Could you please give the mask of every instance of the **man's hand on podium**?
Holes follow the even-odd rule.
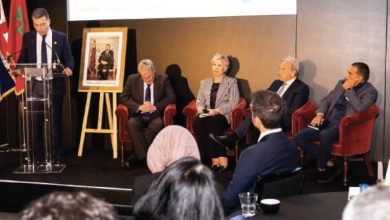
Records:
[[[65,68],[63,72],[63,74],[69,77],[70,76],[72,76],[72,70],[69,68]]]

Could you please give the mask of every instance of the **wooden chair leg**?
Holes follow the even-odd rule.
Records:
[[[372,177],[374,176],[373,170],[371,164],[370,158],[369,157],[369,153],[367,153],[363,155],[364,160],[368,173],[369,176]]]
[[[344,157],[344,173],[343,182],[344,186],[347,186],[348,181],[347,177],[348,171],[348,158],[346,157]]]

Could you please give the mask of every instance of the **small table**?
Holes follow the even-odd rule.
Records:
[[[281,202],[279,211],[277,214],[269,215],[265,215],[261,210],[257,210],[255,216],[247,219],[275,219],[302,220],[307,219],[322,220],[336,220],[342,218],[342,213],[348,201],[347,198],[349,192],[341,192],[318,193],[314,194],[302,194],[300,195],[282,198],[280,200]],[[235,212],[226,219],[228,219],[241,214],[241,210]]]

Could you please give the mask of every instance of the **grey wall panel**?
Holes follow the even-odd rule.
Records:
[[[343,78],[348,67],[355,61],[361,61],[365,62],[370,66],[371,72],[370,82],[379,90],[379,97],[377,103],[381,109],[381,113],[376,122],[375,132],[372,151],[372,158],[381,160],[383,151],[384,111],[385,85],[385,72],[387,0],[374,0],[370,1],[362,0],[336,0],[332,1],[320,0],[298,0],[298,6],[297,29],[297,56],[303,63],[304,72],[301,78],[311,86],[311,97],[317,102],[331,90],[339,79]]]
[[[389,159],[390,157],[390,135],[388,135],[390,127],[390,119],[389,121],[390,114],[390,110],[389,106],[390,100],[390,95],[386,95],[384,100],[385,104],[384,112],[385,116],[385,120],[384,127],[385,125],[384,146],[384,151],[383,149],[384,154],[384,158]],[[386,56],[386,76],[383,80],[386,82],[385,90],[386,94],[390,94],[390,87],[388,82],[390,79],[389,75],[390,73],[390,49],[388,45],[387,47]],[[389,31],[387,31],[387,40],[389,46],[390,41],[390,36]],[[388,30],[389,30],[390,18],[388,15],[387,20],[388,18],[387,29]],[[390,5],[388,1],[388,13],[390,10]]]

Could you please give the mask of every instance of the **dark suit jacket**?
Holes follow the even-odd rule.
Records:
[[[318,106],[317,113],[323,113],[326,118],[333,109],[338,100],[341,95],[345,95],[345,96],[349,101],[347,105],[346,111],[346,115],[352,114],[369,108],[369,107],[375,103],[378,95],[378,93],[374,86],[368,82],[366,82],[360,87],[356,89],[350,89],[345,91],[342,85],[344,83],[344,79],[338,82],[333,90],[325,97],[321,100]]]
[[[143,104],[144,94],[144,83],[140,75],[141,74],[133,74],[128,77],[124,89],[119,99],[119,103],[126,105],[129,110],[130,116],[136,116],[139,106]],[[169,104],[175,104],[175,96],[170,84],[168,77],[165,75],[161,75],[156,73],[154,79],[153,85],[154,89],[153,90],[154,104],[157,109],[155,113],[162,117],[164,112],[165,107]]]
[[[52,64],[56,58],[54,51],[58,54],[61,63],[66,67],[73,69],[74,65],[74,62],[68,40],[65,34],[52,29],[52,49],[54,50],[52,53]],[[22,50],[17,63],[36,63],[36,49],[37,51],[36,42],[36,38],[37,32],[34,30],[23,35],[22,44]],[[53,80],[53,95],[60,95],[64,94],[65,90],[65,84],[64,77],[55,77]]]
[[[282,132],[275,133],[272,133],[263,137],[261,141],[244,150],[241,154],[234,172],[233,178],[223,196],[223,206],[226,213],[230,212],[239,205],[239,201],[238,194],[242,192],[253,191],[257,176],[277,172],[292,170],[298,167],[298,157],[295,144]]]
[[[99,62],[99,65],[107,66],[108,68],[112,68],[114,63],[114,52],[111,50],[110,49],[107,53],[106,49],[105,51],[103,51],[99,57],[98,62]],[[106,64],[105,65],[100,63],[101,61],[105,61],[108,63]]]
[[[284,101],[285,101],[287,105],[287,109],[286,113],[283,118],[281,125],[282,129],[286,132],[291,130],[291,121],[292,115],[296,110],[302,106],[308,101],[309,93],[309,87],[303,82],[297,78],[296,79],[288,88],[285,92],[282,97]],[[275,80],[268,89],[270,91],[277,92],[279,88],[284,84],[281,80]]]

